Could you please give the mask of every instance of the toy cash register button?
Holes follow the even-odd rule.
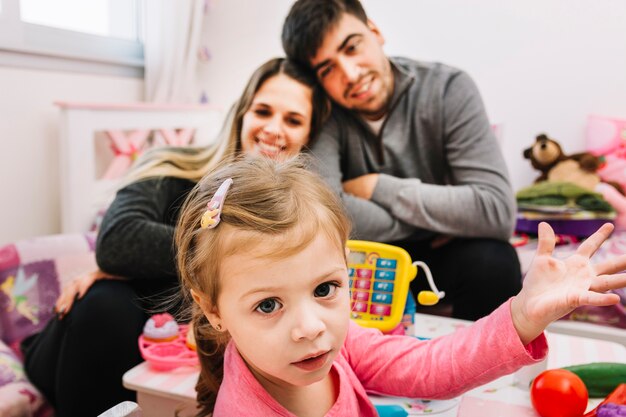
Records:
[[[370,310],[370,314],[378,315],[383,316],[390,316],[391,314],[391,306],[389,305],[378,305],[372,304]]]
[[[371,281],[367,280],[356,280],[355,284],[355,288],[362,289],[370,289],[371,285]]]
[[[392,259],[378,258],[376,262],[376,267],[379,268],[395,269],[397,265],[397,261]]]
[[[356,273],[357,277],[362,278],[366,278],[368,279],[372,277],[372,269],[360,268],[356,270]]]
[[[392,294],[378,293],[373,293],[372,296],[372,302],[387,304],[391,304],[392,302]]]
[[[353,300],[362,301],[368,301],[369,297],[369,293],[367,292],[356,291],[352,293],[352,298]]]
[[[394,289],[394,284],[389,282],[374,282],[373,290],[377,291],[381,291],[388,292],[392,293]]]
[[[375,272],[375,279],[379,279],[388,280],[392,281],[395,280],[395,272],[393,271],[378,270],[376,271]]]
[[[354,312],[358,312],[362,313],[367,312],[367,303],[363,302],[354,302],[352,306],[352,311]]]
[[[353,268],[348,268],[348,276],[350,277],[354,277],[355,273],[355,269]]]

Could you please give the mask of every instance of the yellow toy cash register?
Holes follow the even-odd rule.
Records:
[[[360,325],[367,327],[375,327],[384,332],[390,332],[400,324],[403,315],[410,283],[417,276],[417,266],[421,266],[424,271],[432,291],[423,291],[418,294],[418,303],[425,305],[433,305],[446,295],[435,287],[431,274],[426,264],[422,262],[412,262],[410,255],[400,247],[374,242],[367,241],[349,240],[348,245],[350,252],[348,256],[348,271],[350,279],[351,301],[351,318]]]

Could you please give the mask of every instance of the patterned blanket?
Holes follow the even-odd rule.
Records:
[[[84,273],[95,270],[96,266],[94,254],[95,233],[46,236],[17,242],[0,248],[0,417],[13,416],[22,416],[45,417],[52,416],[52,411],[36,388],[29,383],[25,375],[17,346],[22,339],[41,330],[52,316],[54,304],[64,283]]]

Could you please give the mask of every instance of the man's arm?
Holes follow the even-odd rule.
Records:
[[[340,196],[353,224],[353,233],[351,238],[373,240],[387,242],[403,239],[415,232],[415,228],[406,224],[395,217],[386,209],[371,201],[359,198],[344,192],[342,187],[341,148],[338,135],[325,129],[316,140],[311,149],[315,162],[318,171],[336,193]]]
[[[390,211],[395,217],[408,224],[454,236],[495,238],[505,240],[509,239],[514,227],[516,206],[504,160],[486,115],[480,95],[473,81],[464,73],[458,73],[449,81],[443,97],[443,128],[444,146],[451,175],[451,185],[440,185],[426,184],[417,179],[403,179],[384,174],[379,175],[371,200]]]

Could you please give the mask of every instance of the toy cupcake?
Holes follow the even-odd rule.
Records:
[[[154,315],[147,321],[143,329],[143,336],[146,341],[154,342],[158,343],[163,342],[169,342],[178,338],[179,334],[179,327],[177,323],[171,315],[167,313],[163,313]]]

